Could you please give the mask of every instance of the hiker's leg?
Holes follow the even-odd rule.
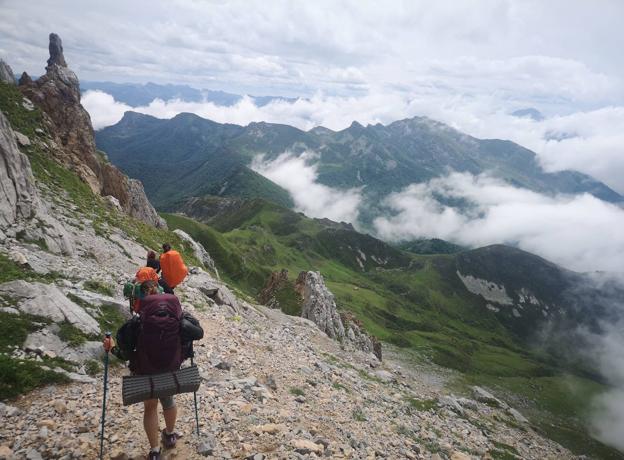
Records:
[[[144,400],[144,428],[150,444],[150,448],[155,448],[159,446],[159,429],[158,414],[157,410],[158,406],[158,399]]]
[[[173,289],[169,287],[169,286],[165,280],[161,277],[158,282],[158,284],[162,287],[164,292],[170,294],[174,294]]]
[[[174,401],[173,396],[165,398],[161,399],[161,403],[163,407],[163,413],[165,421],[166,429],[168,433],[174,433],[175,425],[177,417],[177,408]]]

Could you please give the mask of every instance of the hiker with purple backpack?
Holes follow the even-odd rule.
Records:
[[[192,327],[199,328],[191,332],[190,353],[192,358],[192,341],[202,337],[203,331],[196,320],[183,312],[178,298],[171,294],[159,294],[157,282],[149,280],[142,283],[141,288],[143,295],[140,305],[139,314],[122,326],[117,334],[117,347],[109,336],[104,341],[104,348],[122,359],[130,361],[129,368],[133,376],[156,376],[165,373],[175,373],[189,354],[189,340],[184,341],[185,332],[188,328],[189,319],[194,321]],[[161,458],[159,436],[158,400],[161,404],[166,427],[159,434],[165,449],[174,448],[179,437],[175,430],[177,410],[173,394],[162,397],[140,398],[144,403],[143,425],[150,445],[148,460],[157,460]],[[151,390],[148,394],[154,394],[154,383],[150,381]]]

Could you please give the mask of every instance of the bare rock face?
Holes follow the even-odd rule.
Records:
[[[157,214],[145,195],[142,185],[136,184],[115,167],[99,156],[96,149],[94,134],[89,114],[80,103],[80,90],[78,77],[67,65],[64,57],[61,39],[57,34],[50,34],[50,57],[47,62],[46,73],[35,82],[26,75],[21,77],[19,88],[24,95],[45,113],[44,119],[59,148],[54,152],[57,159],[77,173],[91,188],[94,192],[103,196],[110,195],[117,198],[122,208],[126,213],[157,227],[164,227],[164,222]]]
[[[129,196],[128,202],[124,205],[124,203],[121,203],[124,208],[131,215],[158,228],[166,228],[167,226],[166,222],[158,214],[149,201],[144,191],[142,183],[138,180],[128,178],[125,176],[127,180],[127,184]]]
[[[329,291],[325,285],[321,273],[309,271],[300,273],[296,282],[296,287],[302,296],[303,300],[301,316],[312,321],[324,332],[330,337],[337,340],[343,340],[345,337],[345,329],[337,309],[333,294]]]
[[[352,346],[357,349],[374,354],[380,361],[382,357],[381,343],[365,331],[362,324],[353,314],[346,312],[338,313],[334,296],[326,287],[322,276],[319,272],[305,271],[300,273],[295,284],[295,289],[299,292],[303,299],[301,316],[312,321],[330,337]]]
[[[4,60],[0,59],[0,81],[6,83],[14,85],[15,83],[15,78],[13,72],[11,68]]]
[[[50,251],[59,254],[71,254],[73,250],[73,245],[69,236],[60,223],[50,216],[39,198],[28,157],[19,151],[16,141],[18,137],[12,129],[6,117],[0,111],[0,230],[18,226],[21,233],[25,239],[32,241],[43,241]]]
[[[194,254],[197,259],[202,262],[205,268],[211,269],[211,272],[215,273],[219,280],[219,274],[213,259],[203,246],[192,238],[189,234],[180,229],[175,229],[174,232],[182,239],[190,243],[193,248]]]
[[[0,111],[0,227],[5,227],[12,224],[20,219],[32,219],[40,205],[29,161],[27,157],[19,151],[14,134],[6,117]]]

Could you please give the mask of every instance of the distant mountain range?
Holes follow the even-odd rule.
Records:
[[[243,126],[217,123],[189,113],[182,113],[170,119],[160,119],[128,111],[119,122],[96,133],[97,146],[108,154],[111,161],[129,175],[142,181],[149,197],[158,208],[166,209],[185,197],[214,194],[219,184],[227,180],[236,170],[243,182],[230,192],[216,193],[222,195],[258,196],[286,206],[288,195],[286,191],[249,171],[248,167],[256,155],[262,154],[268,161],[287,151],[297,156],[311,150],[318,154],[318,182],[341,189],[361,187],[369,202],[374,204],[389,193],[398,191],[413,183],[421,183],[454,171],[478,174],[486,172],[515,186],[547,194],[566,194],[589,193],[607,202],[623,202],[623,197],[604,184],[584,174],[575,171],[545,172],[539,164],[535,153],[512,142],[498,139],[477,139],[426,117],[418,117],[397,121],[386,126],[380,124],[364,126],[356,122],[341,132],[319,127],[306,132],[291,126],[261,122]]]
[[[80,88],[82,93],[91,90],[98,90],[110,94],[117,101],[136,107],[148,105],[155,99],[167,100],[176,99],[191,102],[210,102],[222,106],[232,106],[241,100],[243,96],[239,94],[230,93],[218,90],[198,89],[185,85],[161,84],[152,83],[140,84],[85,81],[81,81]],[[260,107],[276,100],[282,100],[293,103],[297,98],[288,98],[277,96],[256,96],[250,95],[255,104]]]

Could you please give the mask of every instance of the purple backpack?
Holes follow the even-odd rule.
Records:
[[[141,301],[140,316],[140,324],[136,350],[136,362],[132,370],[138,374],[147,375],[173,371],[179,369],[182,362],[180,327],[182,316],[182,309],[178,298],[171,294],[158,294],[147,296]]]

